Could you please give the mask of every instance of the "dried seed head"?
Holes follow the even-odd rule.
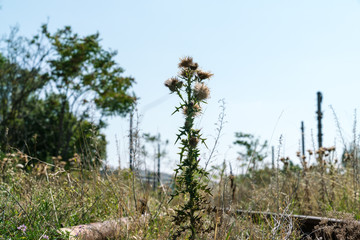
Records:
[[[193,75],[194,73],[195,72],[190,69],[186,68],[182,68],[178,74],[180,75],[178,76],[180,76],[187,79],[188,78],[190,77],[190,79]]]
[[[195,98],[199,101],[205,100],[205,99],[209,98],[210,94],[210,91],[208,87],[203,83],[196,83],[194,89],[194,94]]]
[[[64,168],[65,167],[67,163],[64,161],[60,161],[59,166],[61,167],[59,168]]]
[[[189,109],[186,105],[183,109],[183,111],[184,115],[189,116],[187,115],[193,114],[193,116],[198,116],[201,112],[201,108],[199,104],[197,102],[195,105],[191,105],[193,106]]]
[[[198,66],[198,63],[192,63],[189,67],[190,69],[194,71],[197,70]]]
[[[195,137],[191,137],[189,141],[189,145],[194,148],[196,147],[199,141],[199,139]]]
[[[201,70],[197,70],[197,76],[198,76],[200,80],[208,79],[213,76],[213,74],[209,72],[206,72]]]
[[[179,79],[175,77],[174,77],[172,78],[171,78],[165,81],[165,83],[164,83],[166,87],[168,87],[171,92],[174,92],[181,88],[183,84],[183,82],[179,81]]]
[[[188,56],[180,59],[180,63],[178,65],[179,68],[189,68],[194,64],[193,62],[193,58]]]

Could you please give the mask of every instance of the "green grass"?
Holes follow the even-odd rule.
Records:
[[[1,168],[0,189],[0,239],[47,239],[68,239],[67,235],[57,232],[61,228],[127,217],[129,222],[128,226],[123,225],[116,235],[115,239],[168,239],[174,228],[172,218],[175,208],[185,199],[177,199],[169,203],[171,190],[159,193],[160,189],[154,191],[150,187],[136,179],[130,171],[124,170],[107,175],[95,170],[86,170],[79,168],[75,168],[70,171],[49,166],[45,174],[37,174],[36,167],[25,171],[15,167],[19,162],[18,158],[14,157],[6,166]],[[352,168],[335,168],[330,163],[330,159],[324,159],[327,164],[316,164],[303,170],[299,168],[284,168],[280,170],[264,168],[246,175],[235,176],[234,181],[236,188],[233,200],[230,179],[221,168],[214,168],[212,173],[217,180],[209,182],[212,189],[211,205],[219,208],[224,207],[233,209],[237,208],[284,213],[303,214],[331,217],[358,219],[360,214],[360,203],[357,180]],[[213,232],[199,236],[198,239],[216,239],[234,239],[284,239],[299,239],[300,235],[295,223],[283,220],[280,225],[275,219],[263,218],[254,223],[250,218],[215,212],[205,212],[205,223],[216,226]],[[140,200],[147,202],[147,216],[143,218],[139,209]],[[26,231],[21,230],[25,225]]]

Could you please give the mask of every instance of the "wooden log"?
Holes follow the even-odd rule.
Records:
[[[69,240],[98,240],[115,239],[120,236],[122,230],[130,228],[129,227],[132,223],[132,219],[127,217],[116,220],[111,220],[102,222],[98,222],[84,225],[80,225],[72,227],[65,228],[61,228],[58,232],[65,233],[70,233]],[[145,220],[145,216],[141,216],[140,218],[143,223]]]

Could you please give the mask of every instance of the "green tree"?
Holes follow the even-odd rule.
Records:
[[[93,103],[100,112],[100,117],[99,124],[103,125],[102,116],[121,115],[123,116],[129,112],[136,99],[134,95],[129,94],[129,90],[134,82],[134,78],[121,76],[124,70],[115,62],[114,58],[117,53],[113,51],[107,51],[102,48],[99,43],[99,33],[84,37],[80,37],[72,32],[71,28],[68,26],[52,34],[47,30],[47,25],[42,25],[42,32],[50,43],[51,47],[49,63],[51,84],[57,93],[62,96],[61,103],[61,110],[59,114],[58,121],[59,134],[57,141],[57,147],[60,156],[64,156],[68,155],[70,140],[72,136],[72,129],[76,123],[72,122],[65,118],[65,112],[66,104],[69,103],[70,112],[77,116],[82,120],[88,118],[90,109]]]
[[[240,132],[236,132],[234,136],[238,139],[233,143],[236,145],[240,145],[242,148],[242,150],[238,152],[239,156],[239,160],[243,161],[249,165],[249,170],[256,170],[257,164],[258,163],[263,161],[267,156],[267,155],[265,151],[267,146],[267,141],[261,143],[260,140],[253,135],[251,134],[247,134]]]
[[[47,25],[43,25],[40,33],[29,39],[18,37],[16,29],[12,31],[9,37],[2,42],[3,47],[1,51],[0,66],[0,102],[2,106],[0,114],[0,140],[3,151],[8,145],[30,153],[34,152],[36,156],[47,158],[51,155],[56,156],[60,155],[65,160],[69,159],[75,151],[84,151],[84,142],[81,138],[88,137],[91,131],[97,139],[106,142],[103,135],[98,131],[106,126],[104,117],[117,115],[124,116],[130,111],[137,98],[130,91],[135,79],[122,76],[123,70],[115,61],[116,51],[105,51],[100,44],[99,33],[83,37],[78,36],[68,26],[57,31],[53,34],[49,32]],[[94,115],[90,114],[92,108]],[[104,155],[102,149],[100,155]],[[95,114],[96,120],[92,119]]]
[[[49,161],[54,156],[58,156],[57,141],[59,134],[58,127],[56,123],[59,115],[62,109],[61,102],[62,97],[56,94],[52,94],[44,99],[40,99],[33,97],[28,101],[27,106],[23,110],[24,114],[23,123],[18,125],[18,129],[22,132],[23,138],[18,140],[13,145],[25,147],[27,153],[40,159]],[[100,160],[106,158],[106,143],[105,136],[100,133],[100,126],[92,123],[87,120],[80,120],[69,111],[69,105],[67,102],[65,109],[65,119],[73,124],[73,128],[68,130],[72,132],[72,136],[69,141],[69,149],[66,156],[61,156],[65,160],[70,159],[77,153],[82,153],[82,161],[86,166],[93,165],[97,166],[100,164]],[[25,146],[23,139],[27,140]]]
[[[3,45],[2,52],[0,52],[0,102],[1,106],[0,111],[0,141],[3,151],[7,144],[11,144],[17,139],[21,139],[23,136],[18,126],[23,124],[24,109],[27,104],[28,99],[33,96],[38,95],[40,92],[49,81],[48,75],[40,72],[47,51],[42,47],[38,38],[35,38],[31,40],[17,36],[18,29],[13,28],[8,38],[2,41]]]

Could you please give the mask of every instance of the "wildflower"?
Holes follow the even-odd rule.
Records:
[[[200,140],[196,137],[191,137],[189,141],[190,146],[194,148],[196,147],[199,141]]]
[[[209,72],[206,72],[201,70],[197,70],[197,75],[201,81],[202,80],[207,79],[213,76],[213,74]]]
[[[49,240],[49,237],[47,235],[43,235],[42,238],[43,239]]]
[[[194,89],[194,94],[195,98],[199,101],[205,100],[205,99],[209,98],[210,94],[210,91],[208,87],[203,83],[196,83]]]
[[[183,109],[184,116],[185,115],[195,114],[193,115],[196,116],[200,114],[201,110],[201,108],[199,104],[197,103],[190,108],[190,110],[186,105]]]
[[[186,79],[190,77],[190,78],[194,76],[193,75],[194,71],[191,70],[186,68],[182,68],[180,72],[177,74],[179,75]]]
[[[166,87],[168,87],[171,92],[174,92],[181,88],[183,84],[183,82],[179,81],[178,78],[174,77],[172,78],[171,78],[165,81],[165,83],[164,83]]]
[[[198,63],[193,63],[188,67],[192,70],[195,71],[198,67]]]
[[[193,60],[193,58],[188,56],[180,59],[180,63],[178,64],[179,68],[189,68],[194,65]]]
[[[22,224],[21,226],[17,227],[17,229],[23,231],[21,232],[25,233],[27,229],[26,225]]]

